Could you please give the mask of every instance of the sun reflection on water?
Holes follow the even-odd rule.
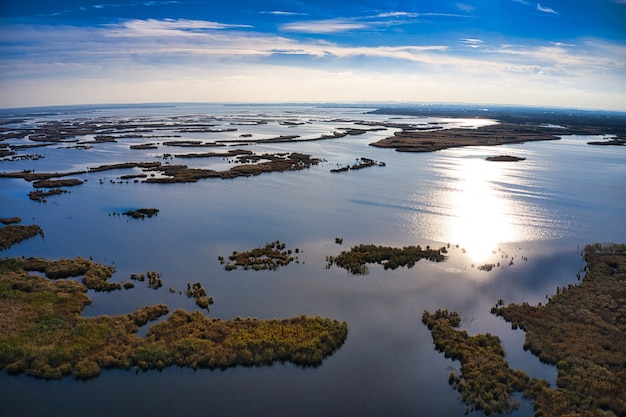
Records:
[[[497,190],[493,184],[502,179],[504,169],[503,164],[499,163],[488,162],[482,159],[462,159],[457,166],[456,179],[450,188],[449,195],[450,215],[448,219],[449,240],[460,245],[466,250],[469,257],[476,263],[484,262],[489,258],[502,242],[516,241],[518,237],[515,230],[511,204],[502,191]]]

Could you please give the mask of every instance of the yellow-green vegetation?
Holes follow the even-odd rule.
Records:
[[[501,299],[492,309],[492,313],[512,323],[514,329],[521,328],[527,333],[524,348],[529,350],[543,362],[555,365],[558,371],[557,389],[550,389],[547,381],[530,378],[519,370],[511,370],[504,359],[504,352],[497,337],[490,335],[467,336],[467,332],[455,329],[460,323],[458,314],[439,310],[434,315],[424,311],[423,321],[432,332],[436,350],[461,363],[461,374],[450,374],[449,383],[460,392],[469,409],[482,410],[486,415],[508,413],[516,406],[510,399],[513,393],[520,392],[533,402],[536,416],[626,416],[626,244],[599,245],[595,244],[586,247],[583,253],[587,264],[587,272],[580,284],[558,289],[545,305],[531,306],[527,303],[505,305]]]
[[[97,291],[111,291],[121,289],[121,284],[107,281],[115,271],[114,267],[105,265],[80,257],[72,259],[47,260],[42,258],[34,258],[32,257],[16,261],[24,271],[36,271],[44,273],[50,279],[59,279],[82,276],[82,283],[89,289]]]
[[[146,336],[145,359],[139,366],[155,367],[160,360],[165,366],[173,364],[195,368],[222,368],[238,365],[248,366],[286,361],[305,366],[319,365],[325,357],[331,354],[345,342],[348,329],[347,323],[324,318],[303,316],[286,319],[261,320],[253,318],[238,318],[228,321],[207,318],[199,312],[189,313],[179,310],[173,312],[166,321],[153,325]]]
[[[286,249],[286,244],[278,241],[268,243],[263,247],[259,247],[248,251],[240,252],[234,251],[229,257],[229,262],[225,262],[224,257],[217,257],[221,264],[225,264],[225,269],[229,271],[239,268],[246,270],[253,269],[257,271],[262,270],[275,270],[282,266],[285,266],[294,261],[299,262],[298,256],[292,256],[293,251],[290,249]],[[295,253],[300,253],[299,249],[295,248]]]
[[[206,318],[200,312],[190,313],[179,310],[174,312],[164,321],[150,328],[145,339],[136,335],[140,327],[167,314],[168,307],[161,304],[142,308],[130,314],[117,316],[81,317],[80,313],[91,301],[87,295],[88,286],[72,280],[60,279],[100,270],[111,271],[109,267],[81,259],[53,261],[9,258],[0,260],[0,368],[12,374],[23,373],[45,379],[57,379],[71,375],[80,379],[94,378],[104,369],[116,368],[159,369],[172,365],[200,368],[224,368],[240,365],[248,366],[272,363],[276,361],[289,361],[303,366],[316,365],[342,345],[347,337],[347,324],[328,319],[304,316],[281,320],[236,319],[229,321]],[[33,270],[42,271],[55,280],[27,273]]]
[[[214,302],[213,297],[208,297],[206,291],[200,282],[197,282],[192,285],[189,281],[187,284],[186,296],[190,298],[194,298],[197,306],[208,311],[209,311],[209,305],[212,305]]]
[[[148,287],[153,289],[157,289],[162,287],[163,283],[162,278],[162,274],[156,271],[149,271],[145,274],[131,274],[130,277],[131,280],[136,280],[141,282],[145,281],[147,276],[148,282]]]
[[[505,352],[498,337],[487,333],[470,337],[466,331],[455,329],[462,323],[458,313],[445,310],[437,310],[434,314],[424,311],[422,318],[423,323],[427,325],[432,334],[436,350],[444,353],[445,357],[461,362],[460,375],[451,372],[448,382],[461,393],[462,400],[467,405],[468,411],[478,410],[487,415],[493,415],[509,413],[516,409],[519,405],[511,398],[514,393],[522,391],[529,385],[530,378],[524,373],[518,370],[511,370],[504,358]]]
[[[556,366],[558,371],[557,384],[560,390],[540,391],[535,399],[536,415],[609,415],[626,416],[626,244],[601,245],[595,244],[585,247],[584,258],[587,264],[587,272],[579,285],[571,285],[564,289],[557,288],[557,292],[545,305],[531,306],[527,303],[494,306],[492,312],[512,323],[513,328],[522,328],[526,333],[524,348],[529,350],[542,361]]]
[[[354,274],[367,274],[368,270],[366,264],[371,263],[383,264],[384,269],[395,269],[401,266],[413,267],[415,263],[421,259],[427,259],[431,261],[438,262],[444,261],[447,250],[445,247],[438,249],[433,249],[428,246],[424,250],[419,246],[410,246],[401,248],[397,248],[367,244],[360,244],[360,245],[352,247],[350,251],[343,251],[337,256],[327,256],[327,269],[334,265],[343,268]]]
[[[40,234],[43,238],[43,231],[39,225],[20,225],[10,224],[0,228],[0,251],[6,249],[15,244]]]
[[[148,271],[147,273],[148,283],[148,287],[153,289],[157,289],[161,287],[163,285],[162,280],[162,274],[155,271]]]

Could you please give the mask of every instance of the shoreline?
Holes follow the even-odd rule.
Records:
[[[503,123],[494,125],[480,127],[476,129],[457,128],[432,130],[428,131],[403,128],[401,132],[397,132],[392,136],[370,144],[370,146],[381,148],[391,148],[401,152],[430,152],[457,147],[474,146],[492,146],[521,143],[532,141],[559,140],[561,138],[556,135],[566,133],[554,128],[534,125],[524,125],[512,123]]]

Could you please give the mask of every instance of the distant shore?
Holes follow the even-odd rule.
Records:
[[[371,144],[371,146],[395,149],[402,152],[429,152],[457,147],[472,146],[489,146],[547,140],[557,140],[566,135],[614,135],[613,140],[601,142],[588,142],[594,145],[624,145],[626,141],[626,118],[607,114],[602,117],[591,112],[575,113],[528,110],[517,112],[508,110],[490,111],[477,111],[441,109],[381,108],[370,113],[378,114],[419,117],[483,118],[498,120],[499,124],[480,127],[476,129],[457,128],[449,129],[417,129],[412,126],[398,125],[403,129],[392,136]]]
[[[431,130],[429,131],[409,129],[404,129],[393,136],[371,144],[371,146],[383,148],[392,148],[402,152],[429,152],[457,147],[472,146],[492,146],[505,144],[520,143],[531,141],[556,140],[560,139],[556,134],[562,132],[555,132],[554,128],[531,125],[523,125],[511,123],[500,124],[480,127],[476,129],[459,128]]]

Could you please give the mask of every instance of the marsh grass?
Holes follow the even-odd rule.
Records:
[[[524,347],[544,362],[556,366],[558,373],[556,389],[550,389],[548,382],[530,377],[518,370],[511,370],[504,358],[504,351],[498,337],[488,334],[469,336],[466,331],[455,329],[461,324],[458,314],[440,310],[433,314],[424,311],[422,319],[431,331],[436,349],[448,357],[461,363],[460,374],[451,373],[448,381],[461,395],[469,410],[478,410],[488,415],[507,414],[517,407],[511,396],[518,391],[533,402],[536,416],[626,416],[626,245],[622,244],[587,245],[582,255],[587,263],[585,275],[580,284],[558,289],[545,305],[531,306],[527,303],[506,305],[500,299],[490,312],[509,321],[514,329],[521,328],[527,333]]]
[[[43,230],[37,225],[23,225],[9,224],[0,228],[0,251],[8,248],[17,243],[35,236],[37,235],[44,236]]]
[[[422,259],[427,259],[434,262],[441,262],[445,260],[446,248],[433,249],[428,246],[424,250],[419,246],[410,246],[401,248],[397,248],[382,246],[361,244],[353,247],[348,251],[342,251],[338,256],[327,256],[327,269],[335,265],[346,270],[355,275],[364,275],[368,273],[368,269],[366,264],[374,263],[383,265],[385,270],[390,269],[394,270],[401,266],[410,268],[414,266],[416,262]]]
[[[300,252],[298,248],[293,251],[290,249],[286,249],[285,243],[278,241],[268,243],[263,247],[259,247],[248,251],[240,252],[234,251],[228,258],[229,262],[225,262],[223,255],[217,258],[227,271],[234,270],[240,268],[247,270],[252,269],[256,271],[263,270],[276,270],[280,267],[285,266],[293,262],[299,262],[298,256],[292,254],[295,252],[296,254]]]
[[[38,258],[21,259],[9,258],[0,260],[0,368],[12,374],[25,373],[42,379],[57,379],[72,375],[80,380],[98,376],[102,369],[118,368],[159,369],[172,365],[209,369],[270,364],[279,361],[287,361],[303,366],[317,366],[346,341],[348,326],[335,320],[303,316],[281,320],[237,319],[226,321],[204,317],[199,311],[192,313],[176,310],[165,320],[151,327],[144,338],[135,335],[139,328],[168,314],[168,307],[162,304],[144,307],[130,314],[117,316],[80,317],[81,312],[91,301],[87,295],[88,285],[64,278],[85,275],[109,276],[113,268],[83,259],[49,261]],[[201,285],[194,285],[195,295],[202,299]],[[34,270],[44,272],[48,278],[27,273]]]

